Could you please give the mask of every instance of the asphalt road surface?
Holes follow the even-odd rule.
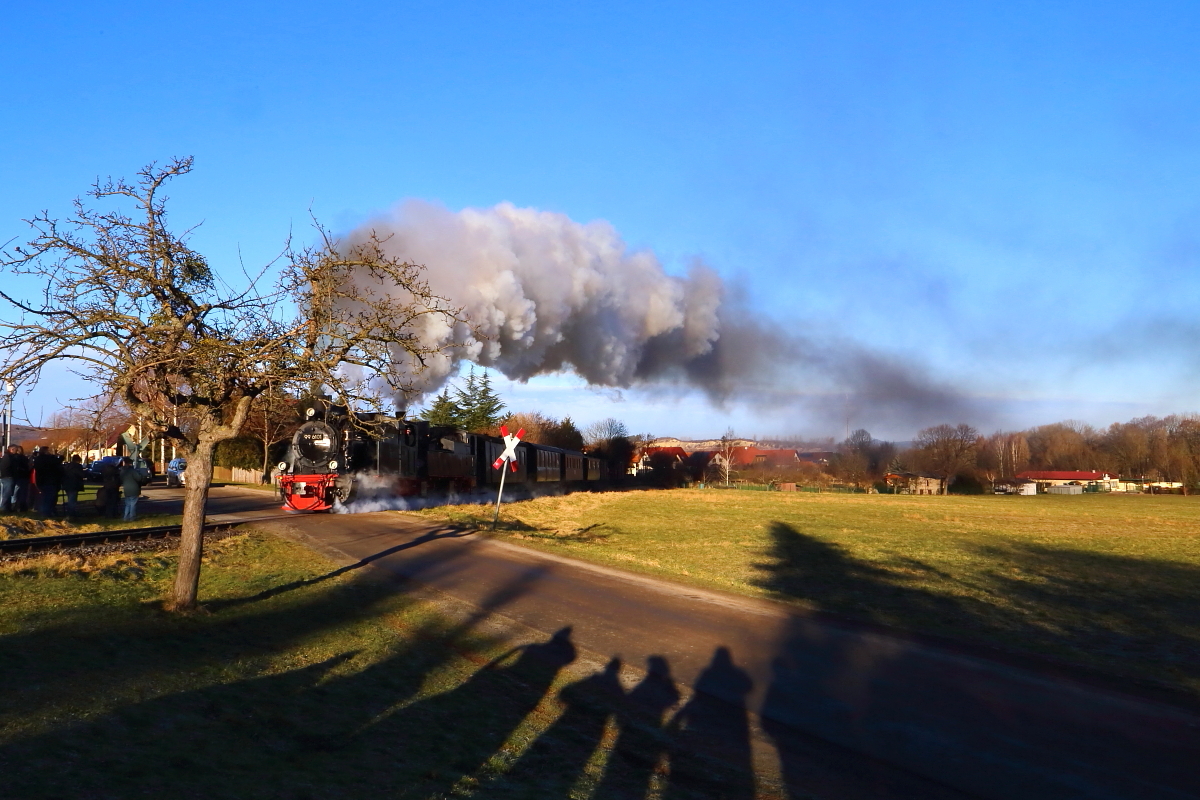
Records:
[[[751,719],[758,737],[774,748],[792,796],[952,798],[1055,799],[1200,798],[1200,711],[1062,670],[943,642],[907,636],[807,613],[785,604],[710,592],[555,556],[386,512],[373,514],[295,516],[266,524],[341,557],[343,563],[372,567],[403,580],[397,587],[423,587],[503,616],[548,637],[567,628],[575,646],[603,658],[619,657],[625,664],[642,665],[654,656],[674,681],[720,701],[731,716]],[[270,497],[217,489],[209,512],[277,514],[279,505]],[[155,500],[170,502],[163,489]]]

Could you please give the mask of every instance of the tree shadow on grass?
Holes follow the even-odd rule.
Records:
[[[307,651],[306,642],[345,635],[352,641],[369,625],[381,625],[385,615],[400,622],[414,604],[398,596],[395,582],[368,580],[318,586],[259,604],[188,618],[170,616],[145,605],[70,614],[57,622],[0,638],[0,683],[7,687],[0,713],[0,797],[137,797],[161,775],[169,782],[209,769],[209,756],[234,767],[247,758],[262,770],[288,748],[336,740],[370,723],[376,713],[415,694],[426,678],[456,654],[456,641],[470,634],[475,624],[527,590],[538,576],[527,574],[497,592],[465,621],[456,624],[426,612],[417,615],[418,627],[405,629],[381,662],[362,670],[354,653],[343,653],[318,664],[266,675],[280,668],[272,663]],[[236,778],[228,791],[215,784],[207,796],[273,796],[255,782],[244,788]],[[358,681],[337,682],[330,675],[357,668]],[[326,706],[327,683],[343,690],[333,706]],[[32,723],[43,731],[29,736],[19,731]],[[113,782],[104,778],[113,770],[129,779]],[[309,728],[297,719],[311,719],[320,723]],[[199,742],[211,732],[214,741]]]
[[[389,548],[361,559],[357,562],[350,564],[316,577],[292,582],[267,589],[252,596],[214,600],[205,604],[208,609],[214,611],[260,601],[292,591],[322,583],[363,568],[374,562],[396,553],[415,548],[436,540],[459,538],[471,535],[470,532],[457,529],[437,529],[409,542]]]
[[[757,565],[764,573],[758,584],[780,595],[809,602],[821,609],[911,631],[934,634],[1083,665],[1113,675],[1134,677],[1171,691],[1200,692],[1200,566],[1028,543],[1012,543],[978,550],[995,566],[956,585],[951,575],[911,558],[899,558],[888,564],[859,561],[834,544],[805,535],[788,524],[773,523],[770,562]]]
[[[211,614],[181,619],[137,604],[81,613],[0,638],[0,683],[8,687],[0,718],[0,796],[27,798],[280,798],[439,797],[466,793],[507,798],[563,797],[603,781],[603,798],[643,798],[651,782],[664,789],[663,759],[684,759],[661,716],[678,697],[665,659],[628,695],[616,679],[619,663],[560,687],[577,654],[569,627],[542,641],[517,647],[477,669],[469,662],[479,653],[478,623],[533,588],[544,572],[532,568],[490,596],[473,614],[454,622],[397,597],[396,582],[363,578],[352,581],[315,580],[285,584],[287,591],[258,593],[253,603],[222,604]],[[382,624],[400,625],[401,635],[382,648],[370,632]],[[680,783],[679,797],[710,797],[717,781],[693,787]],[[338,651],[309,646],[326,638],[363,644]],[[301,663],[298,655],[324,652],[318,663]],[[606,775],[607,762],[619,759],[624,767]],[[686,781],[682,760],[673,774]],[[349,629],[365,636],[340,638]]]
[[[900,763],[983,795],[1027,798],[1165,796],[1194,786],[1194,732],[1173,731],[1130,710],[1121,725],[1091,725],[1091,707],[1055,677],[1099,685],[1106,693],[1131,690],[1125,673],[1170,684],[1170,667],[1190,681],[1197,676],[1200,635],[1194,602],[1200,571],[1188,565],[1024,544],[987,551],[996,567],[973,576],[971,586],[948,584],[944,576],[909,558],[894,564],[862,562],[837,547],[780,522],[772,526],[773,547],[760,585],[841,616],[951,637],[955,642],[928,636],[903,636],[819,617],[795,616],[784,633],[763,707],[764,726],[776,741],[789,785],[801,785],[804,776],[789,772],[792,752],[802,756],[807,744],[790,738],[793,731],[806,731],[855,751]],[[1141,689],[1155,697],[1195,707],[1194,699],[1176,690],[1147,684]],[[902,781],[880,792],[879,797],[934,797],[929,786],[915,792]],[[1119,700],[1104,713],[1126,714]],[[871,773],[871,762],[858,758],[859,769]],[[1008,651],[988,648],[999,641]]]
[[[565,686],[557,695],[566,712],[553,719],[556,682],[577,655],[568,628],[545,640],[513,649],[442,692],[430,694],[425,688],[444,664],[444,655],[432,656],[421,647],[407,647],[357,670],[353,651],[281,673],[243,679],[135,702],[33,737],[14,737],[0,746],[0,792],[5,797],[113,800],[150,796],[236,800],[392,797],[434,798],[469,795],[503,798],[567,798],[577,786],[594,786],[604,775],[604,754],[613,744],[605,739],[612,722],[634,712],[616,677],[617,663]],[[608,782],[603,798],[645,798],[650,772],[641,771]],[[743,797],[744,791],[726,794],[715,781],[695,791],[685,769],[678,798]],[[657,744],[681,757],[659,728]],[[678,695],[669,684],[664,696]],[[446,635],[429,629],[423,636]]]

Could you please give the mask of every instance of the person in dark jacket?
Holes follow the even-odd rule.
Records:
[[[28,458],[24,455],[23,448],[18,445],[11,445],[5,458],[8,458],[9,494],[4,498],[8,513],[19,512],[24,512],[28,510],[28,495],[30,472],[30,466]]]
[[[0,458],[0,513],[9,513],[11,508],[15,508],[12,498],[15,488],[15,482],[12,473],[16,450],[16,446],[9,446]]]
[[[121,480],[118,466],[110,462],[105,462],[101,470],[101,489],[104,495],[104,507],[106,516],[110,518],[117,518],[119,514],[119,507]]]
[[[62,482],[63,466],[60,458],[54,451],[54,447],[43,447],[33,462],[33,476],[39,491],[39,511],[43,516],[48,518],[55,515],[58,496]]]
[[[78,494],[85,486],[85,477],[81,457],[75,454],[69,463],[63,465],[61,486],[66,498],[66,514],[72,517],[76,516]]]
[[[39,494],[33,469],[33,466],[40,452],[40,446],[35,446],[31,454],[27,457],[29,468],[29,479],[25,486],[25,496],[24,505],[28,510],[37,512],[40,507],[39,502]]]

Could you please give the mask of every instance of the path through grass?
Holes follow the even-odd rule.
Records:
[[[612,493],[582,493],[512,504],[504,508],[501,535],[521,544],[703,586],[790,601],[880,623],[1050,656],[1200,695],[1200,498],[1102,495],[1017,497],[942,497],[744,492],[732,490],[678,490]],[[492,520],[488,508],[461,506],[423,511],[422,515],[487,528]]]

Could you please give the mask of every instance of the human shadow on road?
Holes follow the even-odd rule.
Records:
[[[691,699],[671,720],[669,729],[673,735],[671,750],[671,784],[663,796],[672,800],[696,795],[720,797],[724,800],[751,800],[756,796],[746,698],[753,686],[750,676],[734,664],[728,647],[718,647],[710,663],[697,679]]]
[[[32,689],[6,694],[0,709],[0,797],[126,799],[161,795],[213,798],[429,797],[480,790],[480,796],[553,798],[601,782],[617,730],[627,735],[624,758],[636,767],[606,784],[606,797],[641,798],[668,745],[661,713],[678,696],[665,661],[627,696],[616,679],[619,661],[593,674],[566,678],[578,655],[569,629],[512,649],[476,668],[477,624],[534,586],[542,573],[533,570],[490,596],[476,613],[454,623],[437,616],[406,628],[384,657],[347,649],[310,664],[288,663],[296,645],[351,630],[414,607],[394,594],[397,584],[376,580],[316,584],[253,604],[225,607],[212,614],[180,619],[142,607],[120,615],[72,616],[0,639],[0,682]],[[650,742],[648,760],[639,764],[632,751],[640,736]],[[649,720],[645,731],[622,725],[633,718]],[[71,718],[60,709],[96,709]],[[651,702],[652,712],[638,709],[639,698]]]
[[[626,694],[619,698],[612,711],[618,733],[609,754],[605,771],[595,795],[598,800],[622,797],[625,787],[644,787],[648,790],[661,790],[666,784],[670,768],[671,735],[666,726],[666,715],[679,701],[681,696],[673,678],[668,660],[658,655],[648,657],[644,678]]]
[[[558,692],[557,699],[564,708],[561,714],[487,791],[488,796],[513,800],[517,798],[567,798],[577,783],[594,781],[603,772],[611,742],[605,741],[607,732],[614,723],[616,709],[625,695],[618,678],[622,662],[613,658],[604,669],[565,686]]]

